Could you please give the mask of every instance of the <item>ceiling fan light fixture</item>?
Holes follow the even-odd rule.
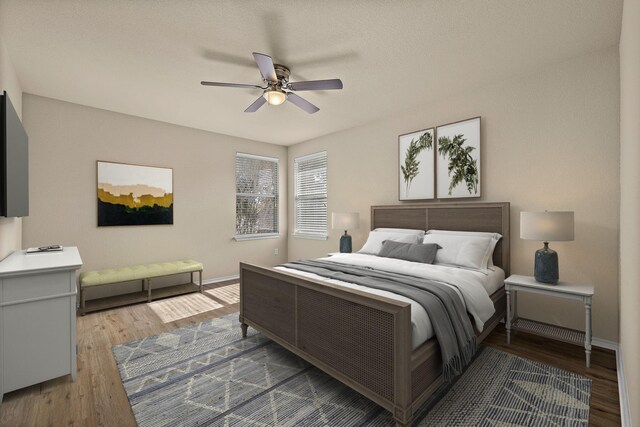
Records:
[[[263,95],[267,102],[271,105],[279,105],[285,102],[287,96],[285,92],[279,89],[270,89],[265,91]]]
[[[278,64],[274,64],[273,60],[270,56],[255,52],[254,51],[253,56],[263,78],[263,83],[267,85],[266,87],[252,84],[245,84],[201,81],[201,85],[208,86],[228,87],[237,88],[251,88],[260,89],[263,91],[262,95],[255,100],[243,111],[246,113],[253,113],[260,109],[266,103],[276,106],[288,101],[297,107],[310,114],[318,112],[319,108],[294,92],[299,91],[326,90],[336,90],[343,89],[343,85],[341,79],[330,79],[309,81],[289,82],[290,71],[288,67]]]

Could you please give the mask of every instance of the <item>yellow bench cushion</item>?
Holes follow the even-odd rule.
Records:
[[[193,260],[183,260],[181,261],[169,262],[140,265],[135,266],[84,272],[80,274],[80,283],[82,287],[87,287],[143,279],[182,273],[186,273],[203,270],[203,264]]]

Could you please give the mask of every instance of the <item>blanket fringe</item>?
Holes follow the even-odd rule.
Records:
[[[449,382],[462,373],[465,367],[471,362],[477,351],[477,339],[474,335],[464,347],[459,355],[454,356],[445,363],[443,363],[443,371],[442,371],[445,382]]]

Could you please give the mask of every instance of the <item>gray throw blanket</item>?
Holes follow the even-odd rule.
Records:
[[[465,366],[470,363],[477,349],[476,338],[471,322],[459,295],[450,287],[437,281],[364,267],[342,264],[329,261],[309,260],[291,262],[281,265],[284,267],[312,273],[325,277],[392,292],[414,300],[424,307],[431,321],[435,334],[440,346],[443,363],[443,376],[446,381],[450,381],[453,377],[460,374]]]

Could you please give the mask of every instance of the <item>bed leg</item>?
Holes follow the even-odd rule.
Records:
[[[242,338],[246,338],[247,337],[248,325],[244,323],[241,323],[242,337]]]
[[[396,407],[393,412],[396,427],[407,427],[411,426],[413,419],[413,415],[410,407],[404,409],[400,407]]]

